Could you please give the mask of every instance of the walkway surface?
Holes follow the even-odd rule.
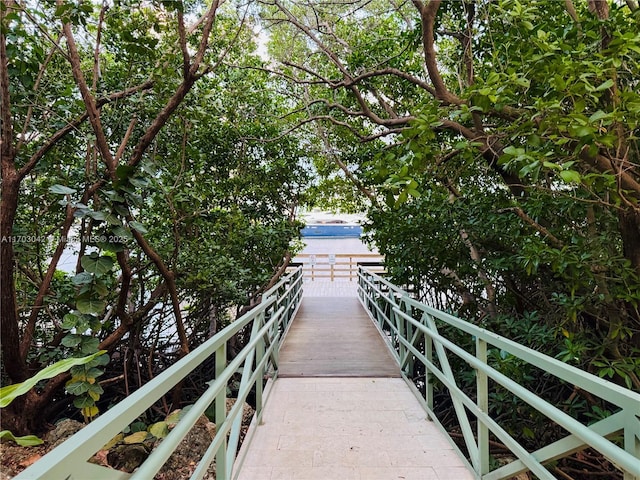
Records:
[[[281,349],[279,378],[269,384],[270,392],[263,413],[262,423],[254,429],[253,439],[243,446],[238,458],[243,462],[237,478],[241,480],[380,480],[384,479],[425,480],[470,480],[474,478],[445,437],[426,417],[426,413],[399,373],[398,368],[380,335],[355,296],[328,297],[334,287],[327,285],[322,289],[318,283],[310,290],[305,283],[305,297]]]
[[[326,376],[339,377],[400,377],[399,368],[382,338],[356,297],[309,297],[303,299],[302,304],[291,326],[280,352],[279,369],[279,377],[322,377]]]
[[[303,289],[304,289],[304,298],[317,297],[346,297],[357,298],[357,281],[351,281],[344,279],[340,279],[332,282],[324,279],[318,280],[313,280],[305,278]]]

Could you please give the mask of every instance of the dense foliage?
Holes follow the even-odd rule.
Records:
[[[275,0],[264,2],[263,18],[272,25],[274,55],[286,51],[276,70],[298,90],[305,122],[313,119],[362,143],[361,156],[341,155],[339,142],[334,155],[343,162],[333,172],[352,171],[355,187],[369,196],[368,235],[386,257],[387,267],[394,281],[428,302],[635,391],[640,390],[640,34],[640,10],[636,1],[521,1],[515,0],[302,2]],[[552,382],[542,374],[491,351],[491,364],[562,408],[596,418],[608,415],[606,403]],[[526,444],[543,444],[552,431],[523,404],[512,404],[514,397],[496,390],[493,403],[502,410],[492,412]],[[461,374],[460,383],[473,394],[472,371],[467,383]]]
[[[264,18],[273,25],[273,53],[288,52],[277,70],[298,89],[304,104],[298,109],[333,131],[350,132],[365,144],[357,157],[340,151],[340,143],[333,144],[341,159],[370,198],[370,237],[385,254],[392,277],[445,307],[498,327],[503,318],[520,318],[525,329],[541,323],[550,327],[552,348],[547,352],[640,390],[638,357],[640,336],[640,185],[638,129],[640,117],[638,9],[635,2],[520,2],[516,0],[396,3],[391,1],[298,3],[277,1],[265,2]]]
[[[283,268],[292,242],[300,232],[294,213],[309,177],[300,159],[306,155],[296,136],[284,137],[276,120],[285,102],[276,92],[278,84],[263,72],[241,68],[261,64],[246,6],[169,2],[104,2],[40,2],[36,4],[2,1],[0,42],[2,93],[2,383],[19,383],[59,359],[85,356],[104,349],[109,353],[43,382],[3,410],[2,422],[16,434],[37,432],[64,413],[70,415],[69,402],[88,420],[226,325],[241,307],[251,304]],[[261,138],[281,138],[265,144]]]

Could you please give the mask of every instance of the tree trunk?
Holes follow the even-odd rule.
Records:
[[[6,373],[13,382],[20,382],[29,377],[25,361],[20,354],[20,335],[18,323],[17,302],[14,281],[14,254],[12,241],[13,225],[18,203],[19,182],[15,173],[6,168],[3,160],[2,191],[0,195],[0,235],[1,239],[0,248],[0,309],[1,341],[3,361]],[[4,143],[1,154],[5,154]]]
[[[619,229],[621,234],[623,245],[623,254],[630,262],[640,276],[640,212],[634,208],[629,208],[619,213]]]

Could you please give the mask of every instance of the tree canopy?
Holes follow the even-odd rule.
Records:
[[[308,181],[303,144],[294,136],[282,136],[279,123],[266,120],[278,116],[286,100],[277,93],[277,81],[260,71],[240,68],[261,64],[247,6],[197,2],[103,2],[41,2],[36,4],[8,1],[2,3],[0,45],[2,92],[2,151],[1,280],[3,381],[20,382],[55,360],[107,350],[112,357],[102,356],[53,378],[10,405],[2,421],[15,432],[38,431],[69,403],[51,404],[63,385],[84,417],[89,420],[99,412],[105,368],[115,372],[146,361],[147,378],[212,335],[234,317],[234,309],[251,304],[282,269],[299,227],[294,215]],[[261,139],[281,136],[280,140],[264,143]],[[125,384],[123,394],[135,385]],[[138,375],[138,386],[146,381]]]
[[[3,381],[20,382],[57,359],[110,352],[50,380],[10,406],[12,415],[2,417],[16,433],[37,430],[60,412],[63,385],[87,420],[98,413],[104,389],[95,381],[108,369],[126,369],[133,362],[148,369],[138,383],[181,356],[250,305],[286,263],[299,230],[295,212],[300,205],[320,205],[367,211],[367,235],[385,256],[391,278],[431,303],[635,390],[640,390],[640,11],[636,1],[394,0],[211,2],[38,2],[2,1],[0,12],[0,68],[2,139],[1,285]]]
[[[406,285],[440,305],[497,328],[508,318],[520,318],[523,332],[533,323],[551,326],[555,336],[549,352],[634,388],[640,388],[638,357],[640,317],[640,177],[638,76],[640,61],[639,11],[636,2],[420,1],[289,2],[278,0],[264,2],[263,19],[272,26],[272,54],[281,61],[274,69],[298,90],[300,123],[313,119],[332,131],[350,132],[353,139],[367,145],[356,158],[345,151],[342,159],[357,180],[357,187],[370,193],[369,236],[386,256],[387,265],[396,282]]]

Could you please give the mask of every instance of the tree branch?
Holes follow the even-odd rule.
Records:
[[[374,204],[376,203],[376,196],[358,180],[339,157],[332,152],[329,144],[329,140],[325,130],[321,124],[316,122],[315,125],[324,147],[325,152],[325,156],[329,157],[342,171],[348,180],[364,195]]]
[[[27,110],[27,114],[25,120],[18,142],[16,149],[16,153],[20,151],[24,143],[31,121],[33,113],[33,104],[30,104]],[[47,67],[56,51],[55,45],[51,50],[47,56],[45,60],[41,65],[33,88],[34,93],[38,91],[42,78]]]
[[[53,134],[45,144],[33,154],[27,162],[19,171],[17,175],[20,181],[36,166],[40,159],[54,147],[62,138],[75,129],[88,118],[88,113],[86,112],[75,119]],[[132,95],[141,91],[150,89],[154,85],[154,80],[148,80],[141,84],[119,92],[117,92],[106,97],[98,99],[97,104],[98,108],[106,104]]]
[[[590,165],[594,167],[601,173],[610,173],[615,175],[621,188],[624,190],[632,191],[636,198],[640,198],[640,184],[633,176],[626,172],[615,168],[611,160],[601,154],[591,155],[589,152],[589,147],[585,145],[580,152],[579,157]],[[637,205],[635,208],[638,209]]]
[[[580,20],[572,0],[565,0],[565,7],[568,13],[575,23],[579,24]]]
[[[308,36],[322,51],[333,63],[347,79],[352,79],[351,75],[347,69],[342,63],[335,53],[329,48],[314,34],[310,28],[303,24],[285,7],[277,0],[273,3],[286,15],[287,20]]]
[[[546,238],[553,247],[557,249],[561,249],[564,247],[564,243],[556,237],[547,229],[538,223],[528,215],[519,207],[511,207],[503,209],[497,211],[497,213],[501,213],[510,212],[514,213],[526,223],[532,227]]]
[[[71,22],[63,22],[63,31],[66,39],[69,52],[69,61],[71,65],[74,78],[82,96],[96,139],[97,146],[110,174],[111,178],[116,179],[116,164],[109,147],[101,122],[99,110],[94,97],[91,93],[82,72],[80,57],[72,30]],[[63,6],[63,0],[57,0],[57,6]]]
[[[188,51],[184,21],[184,17],[182,12],[179,8],[177,15],[178,24],[179,44],[182,55],[183,63],[183,78],[188,78],[190,70],[190,63],[191,59]]]
[[[435,20],[437,12],[442,0],[430,0],[425,4],[420,0],[412,0],[412,2],[420,14],[422,26],[422,34],[425,62],[429,76],[435,89],[436,94],[436,98],[445,104],[451,104],[460,105],[464,103],[462,100],[448,90],[440,73],[437,63],[437,57],[434,44],[434,32]]]
[[[97,91],[98,79],[100,76],[100,48],[102,32],[103,25],[106,11],[108,8],[106,1],[103,0],[103,4],[100,12],[97,32],[96,39],[96,43],[94,51],[93,81],[92,89],[95,95]]]
[[[217,10],[220,4],[220,0],[215,0],[208,11],[208,16],[205,20],[201,40],[192,65],[190,69],[190,75],[195,76],[202,63],[206,51],[209,43],[208,39],[213,27]]]

